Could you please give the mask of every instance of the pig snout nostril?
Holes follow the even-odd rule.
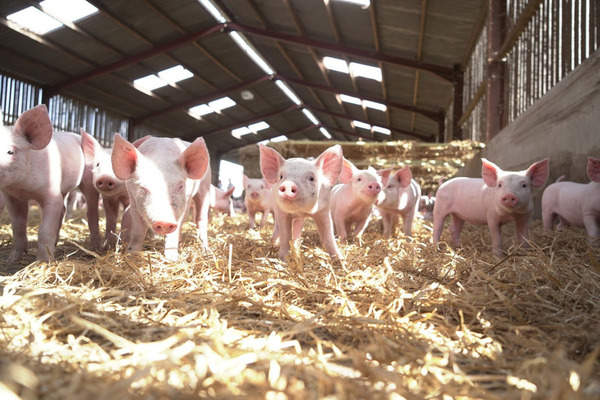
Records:
[[[511,194],[510,194],[503,196],[501,200],[504,205],[507,205],[512,206],[516,205],[518,201],[517,197]]]
[[[168,234],[174,232],[177,227],[177,224],[172,223],[168,222],[159,221],[152,223],[152,227],[154,231],[158,234]]]

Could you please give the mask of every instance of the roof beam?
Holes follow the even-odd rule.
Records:
[[[291,35],[285,33],[248,26],[233,22],[225,24],[225,31],[237,31],[253,35],[265,37],[276,40],[334,52],[336,53],[345,54],[370,60],[376,62],[383,62],[413,69],[422,70],[432,73],[446,81],[452,81],[454,73],[453,68],[432,64],[420,62],[414,60],[376,52],[315,40],[310,38]]]
[[[204,30],[191,33],[161,45],[152,48],[148,50],[126,58],[116,62],[93,70],[85,74],[61,82],[49,88],[51,93],[57,93],[68,87],[120,69],[127,66],[158,55],[162,53],[192,42],[206,37],[216,33],[222,30],[223,26],[221,23]]]
[[[134,118],[135,124],[138,124],[150,118],[170,112],[194,106],[201,103],[205,103],[219,98],[229,93],[245,89],[249,87],[254,86],[263,82],[270,80],[272,77],[268,75],[264,75],[257,79],[250,81],[241,83],[207,95],[195,98],[191,100],[181,103],[172,105],[161,110],[160,110]]]
[[[284,81],[302,86],[313,88],[335,94],[344,94],[350,96],[361,98],[365,100],[376,102],[386,105],[388,107],[396,108],[421,114],[437,122],[439,119],[439,112],[420,108],[415,106],[408,105],[386,100],[371,96],[365,95],[360,93],[342,90],[329,86],[321,85],[311,82],[288,77],[277,74],[276,73],[275,78],[280,79]]]
[[[307,108],[315,112],[317,112],[348,120],[354,120],[368,124],[372,126],[374,124],[370,121],[363,120],[356,118],[343,114],[337,113],[324,109],[314,107],[304,106]],[[426,136],[413,132],[406,130],[401,129],[388,126],[384,126],[377,124],[375,125],[388,129],[392,132],[401,134],[406,135],[420,139],[424,141],[432,141],[432,136]]]

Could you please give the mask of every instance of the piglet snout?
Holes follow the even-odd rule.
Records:
[[[155,221],[152,225],[153,230],[158,234],[162,235],[171,233],[175,231],[177,227],[176,223],[160,221]]]
[[[284,181],[280,186],[278,190],[279,196],[287,200],[294,200],[298,195],[298,188],[296,184],[290,181]]]
[[[368,189],[369,193],[376,195],[381,191],[381,186],[377,183],[372,183],[368,185]]]
[[[505,194],[501,199],[501,201],[502,205],[510,207],[512,207],[516,206],[518,202],[518,197],[513,194],[512,194],[508,193],[510,194]]]
[[[107,176],[99,177],[96,181],[96,186],[99,190],[104,191],[108,191],[112,190],[116,186],[116,182],[111,178]]]

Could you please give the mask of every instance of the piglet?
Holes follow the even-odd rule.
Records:
[[[27,237],[28,201],[33,200],[39,204],[42,211],[42,218],[39,226],[37,260],[48,260],[52,258],[65,211],[65,196],[80,184],[84,169],[84,160],[80,145],[80,139],[78,135],[66,132],[53,132],[46,105],[39,105],[21,114],[14,126],[0,126],[0,190],[4,198],[11,220],[13,232],[13,248],[7,260],[11,262],[20,260],[27,251]]]
[[[211,184],[210,187],[210,207],[214,210],[227,215],[228,216],[234,216],[235,214],[231,197],[235,189],[233,186],[225,191],[222,190],[215,186]]]
[[[434,213],[433,243],[439,242],[446,216],[452,214],[452,222],[450,232],[454,246],[460,246],[460,232],[465,221],[473,224],[488,225],[492,239],[493,254],[500,257],[503,253],[501,225],[511,221],[515,221],[518,242],[527,248],[529,235],[530,219],[533,212],[533,201],[530,189],[543,187],[548,177],[549,163],[547,158],[531,165],[527,170],[518,172],[504,171],[490,161],[483,159],[482,178],[453,178],[441,185],[437,192]]]
[[[249,228],[254,230],[255,226],[256,213],[261,212],[261,220],[259,226],[261,230],[266,222],[269,214],[273,212],[271,185],[264,179],[256,179],[248,178],[244,173],[243,178],[243,183],[245,191],[245,198],[244,200],[249,219]]]
[[[342,147],[338,145],[330,147],[315,159],[311,161],[299,158],[284,159],[276,150],[260,144],[260,166],[263,176],[272,187],[275,221],[279,239],[279,257],[284,261],[290,250],[290,242],[293,230],[294,240],[299,239],[304,218],[312,217],[315,222],[321,241],[332,258],[341,258],[333,234],[333,226],[330,213],[330,194],[332,185],[336,182],[342,170],[343,160]]]
[[[600,238],[600,159],[592,157],[588,157],[587,174],[591,181],[586,184],[558,180],[546,188],[542,197],[542,214],[544,229],[549,230],[553,229],[556,217],[560,216],[561,222],[559,227],[570,226],[585,227],[588,235],[588,241],[592,243]]]
[[[391,173],[387,184],[383,189],[379,199],[376,204],[378,210],[382,217],[383,229],[383,234],[388,238],[392,236],[395,230],[401,215],[403,223],[403,233],[407,236],[412,236],[412,225],[415,218],[418,213],[418,205],[420,200],[421,192],[420,186],[413,178],[412,173],[408,165],[401,169]]]
[[[380,176],[372,166],[365,170],[360,170],[349,161],[344,158],[342,171],[339,178],[340,184],[333,187],[331,194],[331,213],[334,224],[334,231],[339,237],[341,241],[347,241],[348,234],[348,230],[354,226],[354,236],[359,239],[368,225],[374,206],[377,201],[383,186],[387,185],[390,174],[390,170],[384,170]]]
[[[129,195],[125,186],[125,182],[116,177],[113,171],[111,157],[112,153],[111,149],[106,149],[101,146],[98,141],[82,129],[81,134],[82,139],[81,144],[86,161],[86,165],[91,169],[91,179],[93,186],[101,196],[106,218],[106,227],[104,248],[114,248],[118,237],[116,228],[119,212],[120,204],[125,210],[129,205]],[[98,197],[97,194],[93,206],[98,207]]]
[[[177,256],[182,224],[190,208],[192,197],[197,194],[202,179],[209,170],[209,155],[204,140],[200,137],[191,144],[175,138],[151,137],[147,139],[137,148],[117,134],[115,136],[111,159],[115,176],[125,182],[130,200],[129,210],[131,221],[129,250],[140,251],[149,226],[156,234],[165,235],[165,257],[170,260],[176,260]],[[201,200],[208,210],[208,197],[210,179]],[[197,205],[197,210],[203,209],[202,205]]]

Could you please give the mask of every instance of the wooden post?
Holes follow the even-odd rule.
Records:
[[[504,75],[505,73],[504,62],[500,60],[494,61],[495,55],[501,51],[506,31],[506,2],[503,0],[489,0],[488,25],[487,70],[487,104],[486,141],[488,142],[502,129],[504,121]]]
[[[460,65],[455,65],[455,70],[453,82],[453,112],[452,125],[451,140],[463,140],[462,128],[459,122],[463,114],[463,101],[464,79],[464,72],[461,70]]]

